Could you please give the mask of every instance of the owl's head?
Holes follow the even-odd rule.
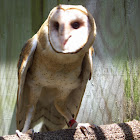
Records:
[[[59,5],[59,6],[53,9],[50,13],[48,19],[48,37],[53,50],[59,53],[76,53],[80,50],[84,48],[86,48],[88,49],[93,43],[96,33],[96,26],[94,20],[92,16],[83,6],[63,5]]]

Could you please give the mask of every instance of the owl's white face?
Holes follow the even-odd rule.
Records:
[[[83,11],[79,9],[67,7],[69,8],[65,9],[64,10],[65,5],[63,5],[56,9],[52,14],[48,22],[49,22],[48,26],[49,32],[49,39],[52,47],[56,52],[67,53],[74,53],[78,52],[81,48],[83,48],[86,43],[88,39],[89,33],[91,29],[89,22],[88,16],[87,16],[86,12]]]

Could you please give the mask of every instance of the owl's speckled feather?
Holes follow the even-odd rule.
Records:
[[[76,118],[86,86],[87,82],[91,77],[92,69],[92,58],[93,48],[91,47],[94,41],[96,33],[96,26],[94,20],[92,16],[85,8],[81,6],[64,5],[60,5],[54,8],[50,13],[47,19],[36,34],[26,43],[21,52],[18,64],[18,83],[17,112],[16,116],[17,122],[17,127],[20,131],[25,132],[29,129],[34,127],[40,120],[44,120],[43,121],[42,129],[38,131],[56,130],[64,128],[71,119]]]

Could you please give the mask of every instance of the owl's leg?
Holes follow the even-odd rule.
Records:
[[[22,132],[21,133],[18,129],[16,132],[19,137],[22,137],[20,136],[24,135],[24,133],[32,135],[34,134],[34,131],[31,129],[30,128],[31,122],[35,112],[36,105],[38,101],[39,97],[41,93],[41,89],[43,88],[39,87],[33,87],[35,88],[31,87],[30,90],[29,97],[29,101],[28,108],[25,113],[26,113],[26,117],[23,129],[22,128]]]
[[[33,115],[34,114],[35,106],[33,103],[29,108],[27,113],[25,122],[24,127],[22,131],[24,133],[29,129]]]
[[[92,125],[88,123],[77,123],[74,118],[73,119],[69,121],[69,126],[73,129],[80,129],[82,133],[86,136],[87,134],[87,136],[93,132],[93,129],[97,126],[93,125]]]
[[[83,134],[86,135],[87,135],[93,132],[93,130],[95,127],[95,125],[92,125],[88,123],[77,123],[73,116],[73,115],[67,106],[67,101],[62,100],[58,100],[58,98],[55,102],[55,106],[56,108],[59,112],[60,113],[62,114],[68,123],[71,128],[74,129],[80,129]]]
[[[77,114],[74,114],[74,112],[77,113],[79,112],[76,110],[79,110],[82,98],[82,95],[79,93],[83,92],[84,93],[81,88],[76,88],[78,89],[73,90],[69,95],[66,102],[65,106],[69,107],[68,108],[69,111],[70,109],[71,114],[73,113],[74,115],[71,115],[74,117],[70,120],[69,121],[69,126],[73,129],[77,128],[81,129],[82,132],[84,133],[84,132],[88,134],[92,132],[93,132],[93,130],[96,126],[97,125],[86,123],[77,123],[74,118],[77,116]],[[73,116],[75,115],[75,117]]]
[[[74,98],[75,97],[71,95],[74,95],[70,93],[72,92],[66,94],[66,91],[64,95],[63,92],[60,94],[63,95],[62,97],[56,99],[54,103],[57,110],[63,117],[64,115],[64,117],[66,121],[69,126],[69,127],[73,128],[77,128],[76,127],[78,124],[74,118],[75,118],[76,114],[73,113],[76,112],[77,112],[77,106],[75,102],[76,102],[77,102],[77,98]],[[67,95],[67,96],[63,96],[65,95]],[[74,100],[76,99],[76,101]],[[78,99],[79,101],[79,98]]]
[[[73,129],[75,129],[76,128],[78,124],[74,118],[74,115],[71,111],[67,106],[67,99],[58,99],[56,100],[55,101],[55,106],[58,112],[63,116],[64,116],[64,117],[66,121],[70,128],[71,127]]]
[[[66,105],[66,100],[64,99],[56,99],[54,103],[57,110],[63,117],[64,115],[65,120],[66,118],[67,123],[71,120],[73,119],[73,115],[71,113],[68,109]],[[75,120],[75,122],[76,122],[76,121]]]

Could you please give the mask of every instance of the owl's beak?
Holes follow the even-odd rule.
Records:
[[[71,35],[67,37],[63,35],[61,35],[60,38],[60,43],[63,50],[64,50],[66,45],[68,41],[71,36]]]
[[[64,47],[68,41],[71,36],[67,37],[67,38],[63,36],[60,37],[60,42],[63,49]]]

